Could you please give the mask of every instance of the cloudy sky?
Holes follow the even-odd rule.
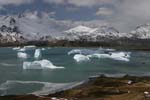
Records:
[[[27,11],[33,11],[46,12],[50,14],[50,17],[52,17],[57,20],[69,20],[77,22],[85,22],[90,23],[90,22],[98,24],[107,24],[115,27],[119,30],[123,32],[130,31],[138,26],[150,22],[150,0],[0,0],[0,14],[3,15],[18,14]]]

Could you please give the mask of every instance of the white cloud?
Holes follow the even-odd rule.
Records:
[[[26,3],[30,3],[34,1],[35,0],[0,0],[0,5],[10,5],[8,4],[18,5]]]
[[[96,13],[97,16],[102,16],[100,15],[105,16],[110,16],[114,13],[112,9],[103,7],[101,7],[101,9],[100,7]]]

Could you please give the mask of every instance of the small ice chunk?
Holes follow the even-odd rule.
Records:
[[[11,49],[15,50],[19,50],[21,48],[19,47],[15,47]]]
[[[36,49],[34,54],[34,58],[37,59],[41,58],[41,50],[40,49]]]
[[[27,50],[24,48],[20,48],[21,49],[17,50],[23,52]]]
[[[25,49],[29,50],[33,50],[37,47],[33,45],[28,45],[30,46],[24,46]]]
[[[99,54],[95,53],[97,54],[88,55],[88,57],[93,58],[110,58],[110,55],[108,54]]]
[[[43,51],[47,49],[43,48],[41,50]]]
[[[89,57],[81,54],[77,54],[72,58],[75,58],[73,59],[77,61],[75,62],[79,62],[88,61],[90,60]]]
[[[58,67],[52,64],[53,63],[48,60],[44,59],[43,60],[30,62],[24,62],[23,65],[23,69],[57,69],[61,68],[61,69],[65,67]]]
[[[74,49],[70,51],[69,50],[68,55],[75,54],[81,54],[81,50],[79,49]]]
[[[28,59],[27,58],[29,57],[28,54],[27,54],[23,52],[18,52],[17,54],[18,58]]]
[[[36,46],[34,45],[31,45],[27,46],[23,46],[26,48],[36,48]]]

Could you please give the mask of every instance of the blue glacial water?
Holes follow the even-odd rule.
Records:
[[[21,94],[33,93],[34,94],[47,94],[53,91],[61,90],[63,88],[67,88],[75,85],[82,81],[86,80],[90,76],[100,74],[104,74],[116,76],[125,74],[141,76],[144,75],[149,76],[150,74],[150,52],[140,51],[118,51],[108,50],[96,48],[42,48],[44,49],[40,51],[42,56],[38,60],[34,58],[34,55],[35,49],[28,50],[22,51],[29,55],[27,59],[22,59],[17,57],[18,50],[13,50],[13,48],[0,48],[0,95]],[[113,58],[105,57],[98,58],[94,57],[82,62],[78,62],[74,59],[73,59],[75,54],[72,54],[68,55],[69,51],[73,50],[74,49],[83,50],[77,54],[82,54],[86,56],[93,54],[109,54],[113,52],[130,52],[129,55],[130,53],[129,61],[117,60]],[[57,67],[61,66],[65,67],[62,69],[49,69],[45,68],[41,69],[23,69],[23,63],[26,62],[30,62],[42,60],[43,59],[45,59],[51,62],[51,64],[52,64]],[[35,64],[34,67],[36,67]]]

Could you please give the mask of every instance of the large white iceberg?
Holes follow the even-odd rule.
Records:
[[[115,60],[128,61],[126,62],[130,61],[129,57],[130,59],[130,53],[120,52],[116,52],[118,53],[111,53],[111,58]]]
[[[34,54],[34,58],[37,59],[39,59],[42,55],[41,54],[41,50],[40,49],[36,49]]]
[[[17,54],[18,58],[26,59],[30,56],[29,55],[23,52],[18,52]]]
[[[23,69],[61,69],[65,67],[58,67],[52,64],[53,63],[48,60],[44,59],[43,60],[30,62],[24,62],[23,65]]]
[[[73,57],[76,62],[80,62],[89,61],[90,60],[89,57],[81,54],[75,54],[77,55],[73,55],[75,56]]]

